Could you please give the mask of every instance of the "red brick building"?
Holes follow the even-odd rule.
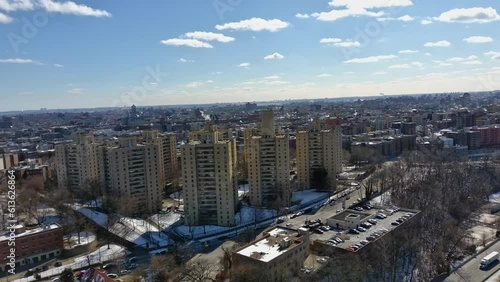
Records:
[[[60,255],[63,248],[63,236],[62,227],[57,224],[50,224],[52,225],[47,225],[32,227],[26,227],[22,225],[18,225],[14,227],[14,234],[12,236],[8,226],[5,234],[0,235],[0,267],[1,271],[6,271],[11,268],[7,264],[9,260],[8,256],[11,254],[10,249],[15,248],[15,260],[16,268],[25,265],[54,258],[59,255]],[[15,242],[15,247],[10,242]]]

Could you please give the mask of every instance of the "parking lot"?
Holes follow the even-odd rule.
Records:
[[[352,246],[359,244],[360,247],[351,251],[356,251],[362,248],[363,246],[375,241],[382,237],[386,234],[397,228],[416,215],[415,211],[401,209],[393,213],[386,209],[374,209],[359,211],[347,210],[344,214],[349,214],[350,212],[360,214],[365,214],[365,219],[373,217],[378,213],[382,213],[388,217],[384,219],[375,218],[374,224],[363,232],[359,232],[359,234],[352,234],[347,230],[335,229],[333,228],[329,231],[327,231],[322,234],[317,234],[313,232],[311,235],[311,241],[318,240],[326,242],[337,237],[338,238],[342,239],[342,242],[338,242],[330,245],[340,248],[347,249]],[[412,214],[398,226],[392,224],[402,217]],[[381,234],[372,238],[368,239],[374,232]]]

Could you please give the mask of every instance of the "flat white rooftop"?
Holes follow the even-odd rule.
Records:
[[[296,246],[295,241],[298,237],[298,232],[294,230],[280,227],[276,227],[268,232],[269,236],[254,242],[246,247],[236,252],[241,255],[265,262],[268,262],[283,254],[292,249]],[[289,247],[281,247],[279,243],[283,240],[289,240],[290,242]]]
[[[34,228],[30,229],[26,229],[26,231],[22,233],[14,235],[16,239],[19,238],[46,231],[55,229],[60,228],[60,226],[56,224],[53,224],[49,225],[41,226]],[[0,236],[0,242],[6,240],[10,239],[10,231],[6,232]],[[19,225],[15,227],[18,228],[23,227]]]

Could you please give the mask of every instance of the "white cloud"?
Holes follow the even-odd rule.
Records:
[[[488,8],[476,7],[475,8],[459,9],[454,9],[443,13],[438,17],[433,19],[438,21],[454,23],[486,23],[494,21],[500,20],[500,17],[495,9],[491,7]]]
[[[424,54],[427,56],[431,56],[431,53],[427,52]]]
[[[241,30],[246,31],[244,30],[259,31],[265,30],[275,32],[281,29],[288,27],[289,23],[282,21],[278,19],[267,20],[260,18],[254,18],[256,17],[250,19],[237,22],[226,23],[222,25],[216,25],[216,30],[225,30],[229,29],[234,30]]]
[[[208,80],[206,81],[197,81],[188,83],[183,87],[190,88],[198,88],[203,86],[207,84],[211,84],[215,82],[212,80]]]
[[[469,61],[463,62],[463,64],[472,65],[478,65],[482,64],[482,62],[478,60],[472,60],[474,61]]]
[[[200,41],[196,39],[190,39],[172,38],[174,39],[162,40],[161,42],[162,44],[172,46],[185,46],[195,48],[213,48],[213,47],[210,43]]]
[[[55,67],[63,68],[64,66],[65,65],[58,64],[54,64]]]
[[[335,43],[342,42],[343,40],[339,38],[322,38],[320,41],[320,43],[326,43],[324,44],[331,43]]]
[[[423,45],[426,47],[447,47],[451,46],[451,43],[447,41],[440,41],[436,42],[428,42]]]
[[[281,77],[277,75],[273,75],[273,76],[264,77],[263,79],[268,80],[277,80],[281,78]]]
[[[383,18],[379,18],[376,20],[381,21],[400,21],[407,22],[412,21],[416,18],[414,18],[408,15],[406,15],[396,18],[389,17]]]
[[[406,49],[408,50],[402,50],[397,53],[402,54],[410,54],[417,53],[420,51],[416,50],[412,50]]]
[[[302,14],[298,13],[295,15],[295,17],[303,19],[307,19],[311,17],[310,16],[306,14]]]
[[[325,12],[312,14],[310,15],[321,21],[335,21],[343,18],[356,16],[360,16],[379,17],[384,15],[384,12],[371,12],[364,9],[356,10],[352,10],[347,9],[343,10],[333,10],[329,12]]]
[[[408,64],[395,64],[397,65],[392,65],[387,68],[391,69],[407,69],[412,67]]]
[[[411,0],[359,0],[355,1],[349,0],[333,0],[327,4],[331,6],[338,7],[344,7],[348,9],[377,9],[391,7],[397,7],[412,6],[413,4]]]
[[[55,12],[65,14],[71,14],[81,16],[107,17],[113,16],[108,12],[103,10],[94,9],[88,6],[81,4],[77,4],[74,2],[69,1],[67,2],[55,2],[51,0],[38,0],[38,4],[44,9],[48,12]]]
[[[324,73],[317,76],[319,78],[327,77],[331,77],[333,75],[330,74]]]
[[[8,59],[0,59],[0,63],[4,63],[21,64],[40,64],[39,62],[29,59],[14,58],[10,58]]]
[[[5,14],[1,13],[0,14],[0,23],[5,24],[11,23],[13,20],[12,18]]]
[[[249,68],[251,64],[247,62],[245,62],[240,64],[239,63],[238,67],[247,68]]]
[[[358,41],[353,41],[350,39],[345,40],[338,38],[322,38],[319,43],[326,44],[326,46],[343,47],[349,48],[350,47],[360,47],[361,45],[362,44]]]
[[[184,35],[188,38],[189,38],[206,41],[216,41],[226,43],[231,42],[235,40],[235,38],[227,36],[224,35],[219,33],[207,32],[196,31],[194,32],[189,32]]]
[[[67,91],[67,92],[71,94],[80,94],[85,90],[81,88],[73,88]]]
[[[416,62],[412,62],[411,65],[419,68],[423,68],[423,64],[421,62],[415,61]]]
[[[181,58],[177,61],[183,63],[194,63],[194,60],[184,59],[186,58]]]
[[[0,10],[5,10],[3,11],[10,12],[20,10],[33,10],[34,8],[34,4],[32,0],[14,0],[16,1],[8,0],[0,0]]]
[[[383,60],[387,60],[397,58],[397,56],[395,55],[383,55],[379,56],[374,56],[362,58],[357,58],[345,61],[343,62],[346,63],[369,63],[378,62]]]
[[[386,72],[380,71],[382,72],[375,72],[371,74],[373,75],[384,75],[388,73]]]
[[[285,57],[282,54],[278,53],[275,53],[268,55],[263,58],[266,60],[273,60],[278,59],[282,59]]]
[[[483,54],[486,56],[489,56],[491,59],[496,60],[500,60],[500,52],[491,51]]]
[[[342,74],[347,75],[352,75],[356,73],[354,72],[345,72]]]
[[[264,84],[271,85],[281,85],[290,83],[287,81],[283,81],[277,80],[275,81],[268,81],[264,82]]]
[[[414,5],[411,0],[359,0],[355,1],[349,0],[333,0],[328,4],[335,8],[329,12],[316,13],[309,15],[323,21],[333,21],[347,17],[363,16],[376,17],[382,17],[385,13],[381,11],[374,12],[369,10],[391,7],[401,7]]]
[[[464,38],[463,41],[465,41],[469,43],[488,43],[493,42],[493,39],[491,37],[479,36],[471,36],[473,37]]]
[[[430,19],[424,19],[419,22],[423,25],[428,25],[433,23],[434,22]]]
[[[454,57],[447,59],[447,62],[460,62],[476,60],[478,59],[478,57],[474,55],[472,55],[468,57]]]

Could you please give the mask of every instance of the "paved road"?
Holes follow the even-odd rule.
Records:
[[[488,277],[492,275],[496,272],[500,270],[500,262],[495,262],[488,268],[484,270],[480,270],[479,266],[481,259],[490,253],[494,251],[500,252],[500,241],[489,247],[486,251],[485,251],[478,255],[444,280],[446,282],[481,282],[485,281]]]

